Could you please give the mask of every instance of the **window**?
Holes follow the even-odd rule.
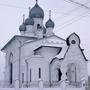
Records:
[[[11,62],[10,64],[10,84],[12,84],[12,76],[13,68],[12,70],[13,67]]]
[[[37,24],[37,29],[41,29],[41,28],[40,24]]]
[[[8,64],[9,64],[9,81],[11,85],[13,82],[13,62],[12,64],[13,60],[13,55],[14,54],[10,53]]]
[[[60,48],[57,54],[61,54],[60,53],[62,49],[63,48]]]
[[[41,78],[41,68],[39,68],[39,78]]]
[[[35,50],[34,51],[34,55],[40,55],[40,50],[38,50],[41,48],[39,48]]]
[[[76,41],[74,40],[71,41],[72,44],[76,44]]]
[[[61,79],[62,74],[60,69],[58,69],[58,81],[62,80]]]
[[[22,73],[22,83],[24,83],[24,73]]]
[[[34,55],[39,55],[38,50],[34,50]]]
[[[31,68],[30,70],[30,83],[31,81]]]

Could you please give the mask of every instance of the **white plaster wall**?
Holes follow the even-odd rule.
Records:
[[[34,30],[34,26],[32,25],[27,25],[26,28],[25,34],[23,35],[28,36],[33,36],[34,38],[35,35]]]
[[[43,19],[39,18],[34,18],[34,32],[38,31],[37,30],[37,24],[41,24],[39,25],[43,27]]]
[[[50,65],[51,75],[51,81],[52,85],[54,81],[55,82],[57,83],[58,79],[57,70],[58,69],[62,70],[61,69],[62,64],[63,60],[64,59],[60,60],[57,58],[56,57]]]
[[[87,71],[87,62],[86,62],[84,57],[80,50],[81,49],[77,46],[70,46],[68,51],[65,57],[63,64],[65,67],[65,65],[70,63],[74,63],[78,65],[79,65],[80,69],[80,72],[78,71],[80,78],[81,81],[83,77],[87,80],[87,74],[88,76]]]
[[[39,55],[35,55],[34,57],[33,53],[33,49],[32,51],[33,48],[29,49],[23,49],[22,52],[22,59],[21,66],[22,64],[21,71],[21,72],[25,72],[23,73],[27,74],[27,71],[25,71],[27,69],[25,68],[26,66],[25,60],[28,60],[29,64],[28,63],[29,68],[29,72],[31,67],[32,71],[32,74],[33,78],[32,76],[32,81],[38,81],[39,80],[38,75],[38,71],[39,67],[41,67],[42,75],[42,79],[45,81],[49,81],[49,65],[52,60],[57,54],[59,50],[58,48],[50,47],[42,47],[37,51],[41,54]],[[24,76],[27,77],[27,75]],[[23,69],[24,67],[24,70]]]
[[[33,55],[33,50],[37,49],[39,47],[42,45],[42,46],[52,46],[52,47],[67,47],[66,42],[62,40],[53,36],[53,37],[47,38],[47,39],[41,39],[34,42],[32,42],[30,43],[30,42],[25,43],[22,47],[22,51],[21,52],[22,52],[21,59],[26,59],[32,55]],[[47,54],[49,51],[47,52],[48,48],[47,49],[45,48],[45,50],[43,49],[42,53],[44,53],[45,52]],[[65,54],[66,49],[63,50],[64,53]],[[55,53],[58,51],[55,51]],[[64,56],[64,55],[61,55]],[[61,56],[59,55],[59,56]],[[46,50],[46,51],[45,51]],[[54,51],[54,50],[53,50]],[[50,53],[49,53],[50,54]],[[44,54],[45,55],[45,54]]]
[[[32,32],[31,33],[35,32],[33,30],[33,25],[27,25],[26,28],[26,32],[28,33]]]
[[[9,77],[10,78],[9,76],[10,74],[10,70],[9,66],[10,68],[9,63],[9,57],[11,52],[13,55],[13,62],[12,60],[13,66],[13,84],[15,80],[19,79],[19,59],[20,53],[19,48],[20,50],[19,46],[20,48],[20,43],[18,40],[22,41],[20,42],[22,43],[23,43],[30,38],[17,38],[19,37],[16,38],[10,43],[6,49],[6,61],[5,74],[5,81],[8,82],[7,84],[9,84],[9,79],[10,81]]]
[[[13,56],[13,62],[12,60],[13,66],[13,73],[12,71],[13,75],[13,81],[15,81],[16,80],[18,76],[17,72],[18,72],[18,66],[16,66],[17,61],[18,63],[19,55],[19,51],[17,47],[18,47],[18,44],[14,39],[13,43],[11,43],[7,49],[7,55],[6,53],[7,57],[6,55],[7,58],[6,63],[7,61],[6,68],[7,69],[6,72],[7,72],[5,76],[7,77],[5,77],[6,79],[5,80],[9,82],[10,78],[9,80],[10,75],[9,77],[10,74],[9,65],[9,57],[12,52]],[[17,67],[17,71],[16,70]],[[17,65],[18,65],[18,64],[17,63]],[[16,72],[16,73],[15,74],[15,72]]]
[[[36,32],[36,36],[40,39],[41,38],[43,38],[43,30],[42,29],[38,29]]]
[[[61,48],[49,47],[42,47],[40,50],[41,56],[43,56],[47,62],[48,60],[49,64],[52,60],[58,53],[60,49]]]
[[[49,81],[49,63],[45,61],[45,58],[37,56],[36,57],[32,57],[29,62],[29,68],[31,68],[32,74],[32,81],[39,81],[39,68],[41,68],[41,79],[44,81]]]
[[[79,75],[78,76],[80,77],[78,77],[81,82],[83,78],[87,81],[88,77],[87,74],[88,76],[87,67],[87,62],[82,51],[81,50],[80,45],[79,38],[76,34],[72,34],[69,38],[69,41],[70,45],[66,53],[65,57],[63,61],[63,64],[62,64],[64,68],[62,69],[67,70],[68,67],[67,66],[68,64],[73,63],[80,66],[79,67],[80,71],[79,69],[77,72]],[[75,40],[76,43],[74,44],[71,43],[72,40]]]
[[[25,33],[25,31],[20,31],[21,35],[24,35]]]
[[[32,81],[33,80],[34,81],[38,81],[38,67],[39,69],[40,65],[43,65],[41,67],[43,71],[41,72],[45,73],[41,75],[44,77],[42,77],[44,81],[49,81],[49,65],[52,60],[57,54],[59,51],[59,49],[60,47],[55,48],[56,46],[49,47],[49,46],[44,47],[44,46],[40,48],[39,49],[40,56],[39,54],[39,56],[35,55],[37,56],[32,55],[35,53],[33,51],[39,47],[41,46],[41,43],[44,41],[45,42],[47,41],[43,39],[43,40],[41,40],[34,42],[31,43],[29,42],[23,45],[25,46],[22,46],[21,51],[22,52],[21,55],[21,60],[22,60],[21,64],[22,64],[21,70],[22,72],[24,67],[24,69],[25,74],[27,74],[27,71],[25,71],[26,70],[25,66],[26,68],[25,60],[28,60],[29,64],[29,70],[31,66],[33,69],[36,69],[32,71],[33,75]],[[57,45],[60,44],[58,45],[63,46],[62,44],[65,44],[64,41],[59,41],[58,37],[57,39],[56,39],[52,37],[49,41],[49,38],[48,41],[53,42],[52,40],[54,40]],[[59,42],[63,42],[64,43],[59,43]],[[67,46],[65,45],[64,45],[65,48]],[[53,44],[52,42],[51,46]],[[27,75],[25,75],[26,78]],[[29,78],[28,76],[28,80]],[[29,76],[29,74],[28,75]]]
[[[54,35],[53,30],[53,28],[47,28],[46,31],[46,35],[47,37],[53,35]]]

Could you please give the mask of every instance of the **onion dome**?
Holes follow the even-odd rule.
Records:
[[[22,31],[26,31],[26,26],[24,22],[25,20],[25,15],[23,13],[23,22],[21,26],[20,24],[19,30]]]
[[[55,24],[54,23],[50,18],[46,23],[46,25],[45,23],[46,28],[54,28]]]
[[[42,8],[38,5],[37,0],[36,1],[36,2],[35,6],[31,9],[30,14],[31,18],[42,18],[43,20],[44,16],[44,12]]]
[[[55,24],[54,23],[51,19],[51,10],[49,10],[49,19],[46,23],[46,25],[45,23],[46,28],[54,28]]]
[[[22,31],[26,31],[26,25],[23,23],[24,24],[20,25],[19,30]]]
[[[25,21],[25,25],[34,25],[34,20],[30,17],[28,17]]]

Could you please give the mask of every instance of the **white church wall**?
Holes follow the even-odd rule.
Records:
[[[40,68],[41,66],[42,72],[42,79],[45,81],[49,81],[49,65],[52,59],[56,56],[59,51],[59,49],[54,47],[41,47],[38,51],[40,55],[34,55],[33,50],[32,51],[33,47],[30,48],[30,46],[27,48],[28,47],[22,48],[22,62],[21,63],[22,67],[21,67],[22,70],[20,71],[24,70],[22,68],[25,68],[26,66],[25,61],[26,59],[29,63],[28,67],[29,65],[29,70],[31,67],[32,70],[32,75],[33,73],[32,77],[33,75],[32,80],[33,81],[38,81],[39,77],[38,79],[38,68]],[[25,70],[24,73],[26,73]],[[25,76],[26,78],[26,75]]]
[[[37,39],[43,38],[43,29],[41,27],[39,30],[38,28],[36,32],[37,34],[35,35],[39,38]]]
[[[58,70],[59,68],[61,72],[61,68],[63,60],[64,59],[60,59],[60,61],[58,58],[54,58],[56,59],[53,59],[52,63],[50,64],[51,74],[51,83],[54,84],[52,83],[57,83],[59,79],[58,74]],[[60,78],[61,78],[61,77],[60,76]]]
[[[7,72],[5,76],[8,76],[6,77],[7,79],[6,80],[9,84],[10,77],[9,79],[10,75],[10,67],[9,69],[10,65],[9,67],[10,60],[9,62],[10,56],[11,52],[13,56],[12,58],[13,58],[11,62],[13,63],[13,72],[12,71],[13,75],[12,73],[13,77],[12,75],[13,82],[15,80],[17,76],[14,76],[18,74],[14,74],[15,70],[16,72],[14,65],[15,67],[15,64],[18,60],[19,55],[18,57],[19,53],[17,48],[18,46],[18,42],[17,44],[15,40],[14,39],[13,43],[11,43],[7,49],[7,53],[8,53],[6,57],[7,57],[7,61],[6,59],[7,63],[7,66],[6,64],[7,68],[7,70],[8,74]],[[14,47],[14,45],[15,45],[15,46]],[[16,53],[17,53],[17,54],[16,55]],[[17,70],[17,72],[18,72],[18,71]]]
[[[53,28],[47,28],[46,31],[46,35],[47,37],[50,36],[54,35],[53,30]]]
[[[42,45],[45,46],[59,47],[64,47],[62,48],[67,47],[66,42],[59,39],[60,38],[52,37],[51,37],[45,40],[43,40],[41,39],[35,42],[30,43],[30,42],[25,43],[22,47],[22,53],[21,57],[22,59],[25,58],[31,57],[29,56],[33,54],[33,52],[32,54],[33,50],[34,50]],[[67,50],[65,49],[63,50],[66,50],[62,52],[64,52]],[[56,39],[55,40],[55,38],[56,38]],[[48,49],[47,48],[47,50],[48,50]],[[45,52],[46,54],[46,51]],[[43,53],[43,52],[42,51],[42,53]],[[55,53],[56,53],[56,52],[55,51]]]
[[[76,80],[80,82],[81,81],[82,83],[82,79],[87,81],[88,77],[86,76],[88,75],[87,68],[87,63],[85,58],[81,50],[80,45],[79,39],[77,35],[76,34],[72,34],[69,38],[69,41],[70,45],[66,53],[65,57],[63,61],[63,64],[62,64],[64,68],[63,69],[67,68],[66,69],[67,71],[68,67],[68,64],[76,64],[77,65],[76,68],[77,70],[78,68],[77,72],[77,76],[78,80]],[[74,39],[74,43],[72,42]]]
[[[66,55],[66,59],[65,57],[63,64],[64,62],[65,64],[68,63],[68,64],[71,63],[77,63],[75,64],[79,65],[80,69],[81,67],[80,72],[78,70],[78,75],[79,73],[82,80],[83,77],[87,79],[88,72],[87,71],[87,63],[84,58],[81,52],[79,47],[75,46],[76,47],[71,46],[69,49],[72,51],[69,51],[68,55]],[[66,62],[67,63],[65,63],[65,62]]]
[[[34,23],[35,21],[34,26],[35,33],[37,30],[37,24],[40,24],[41,27],[43,27],[43,19],[39,18],[34,18]]]
[[[49,81],[49,63],[45,61],[45,58],[36,56],[37,57],[32,57],[29,61],[29,68],[31,68],[32,72],[32,81],[38,81],[40,79],[39,76],[39,68],[41,68],[41,79],[44,81]]]
[[[33,33],[34,29],[33,31],[33,25],[27,25],[26,28],[26,32],[29,33]]]
[[[47,47],[42,47],[41,50],[40,54],[41,52],[41,56],[43,56],[47,62],[48,60],[49,64],[52,60],[58,53],[60,49],[60,48],[55,47],[57,48],[54,47],[51,47],[45,46]],[[48,52],[47,53],[47,51],[48,51]]]
[[[19,38],[14,39],[13,42],[11,42],[6,49],[6,65],[5,65],[6,67],[5,68],[7,69],[5,70],[5,80],[7,82],[8,85],[10,81],[10,66],[9,66],[9,58],[10,58],[10,55],[12,53],[13,56],[13,60],[11,61],[13,65],[13,72],[12,72],[13,74],[12,74],[13,76],[12,77],[13,78],[13,84],[15,80],[17,80],[19,78],[19,55],[21,55],[19,54],[20,53],[20,48],[19,48],[21,43],[24,43],[24,41],[28,40],[28,38],[23,38],[23,39],[20,38],[20,42],[18,41],[19,40]],[[20,43],[20,42],[22,42]]]
[[[28,37],[32,36],[30,37],[35,37],[34,28],[34,26],[32,25],[28,25],[27,24],[26,29],[24,36],[30,36]]]

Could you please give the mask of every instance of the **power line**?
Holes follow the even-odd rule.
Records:
[[[11,5],[0,3],[0,6],[10,7],[14,8],[23,9],[27,9],[29,8],[17,6],[13,5]],[[64,12],[53,11],[51,11],[54,13],[66,15],[70,15],[68,14],[69,12],[66,13]],[[74,10],[73,8],[70,12],[74,11]],[[44,10],[47,12],[48,12],[48,10]],[[88,4],[90,2],[89,0]],[[77,9],[77,8],[76,7],[76,9]],[[73,14],[73,16],[74,16],[74,15]]]
[[[62,19],[66,18],[68,16],[72,13],[76,11],[80,8],[82,7],[80,6],[79,6],[75,8],[66,13],[66,15],[61,17],[59,15],[58,19],[60,17]],[[85,4],[85,5],[89,3],[90,3],[90,1],[87,2],[83,4]],[[65,1],[67,0],[63,0]],[[76,14],[75,16],[77,16]],[[56,20],[56,19],[55,18],[55,20]]]
[[[12,5],[0,3],[0,6],[9,7],[21,9],[29,9],[25,7],[15,6],[17,5]],[[62,14],[64,15],[65,13],[64,12],[52,11],[53,13]],[[48,10],[44,10],[47,12],[48,12]]]
[[[68,0],[71,2],[78,5],[87,9],[90,10],[90,7],[89,7],[84,4],[71,0]]]
[[[27,10],[29,8],[23,7],[22,7],[14,5],[6,4],[0,3],[0,6],[9,7],[21,9],[26,9]],[[52,11],[52,13],[64,15],[67,15],[67,13],[63,12],[56,11]],[[46,10],[44,11],[48,12],[48,10]],[[73,16],[75,16],[74,14]],[[73,10],[72,9],[72,11],[73,11]]]
[[[84,15],[80,15],[79,17],[73,18],[67,21],[60,25],[58,25],[62,27],[60,28],[64,27],[69,24],[73,22],[73,24],[75,20],[76,22],[78,18],[82,19],[85,14],[86,17],[85,13]]]
[[[11,7],[16,8],[27,9],[28,9],[28,8],[16,6],[12,5],[4,4],[0,4],[2,6]],[[75,10],[72,9],[71,11],[77,10],[77,8],[73,9]],[[69,22],[69,21],[66,22],[61,25],[63,25],[68,22]],[[70,19],[70,22],[74,19],[75,19],[74,17],[71,21]],[[69,14],[68,12],[67,14]],[[89,0],[89,2],[90,2],[90,1]],[[87,1],[87,3],[88,3],[88,2]]]
[[[84,14],[80,15],[79,17],[72,19],[60,25],[61,27],[58,28],[56,29],[60,29],[60,30],[65,28],[70,25],[82,19],[83,17],[86,17],[86,14],[90,14],[90,13],[85,12]],[[85,13],[86,13],[86,14]],[[69,23],[68,23],[69,22]]]
[[[72,21],[77,18],[79,17],[75,17],[67,21],[61,25],[58,25],[61,26]],[[72,12],[67,13],[68,14],[72,13],[73,12],[78,10],[78,9],[82,7],[80,6],[78,7],[77,7],[71,10]],[[63,19],[68,16],[63,16],[65,17],[61,17],[61,19]],[[90,1],[87,2],[83,4],[87,4],[90,3]],[[81,13],[80,17],[82,15]],[[63,0],[65,1],[67,0]],[[84,14],[85,14],[85,13],[84,12]],[[58,27],[59,26],[57,26],[57,27]]]

